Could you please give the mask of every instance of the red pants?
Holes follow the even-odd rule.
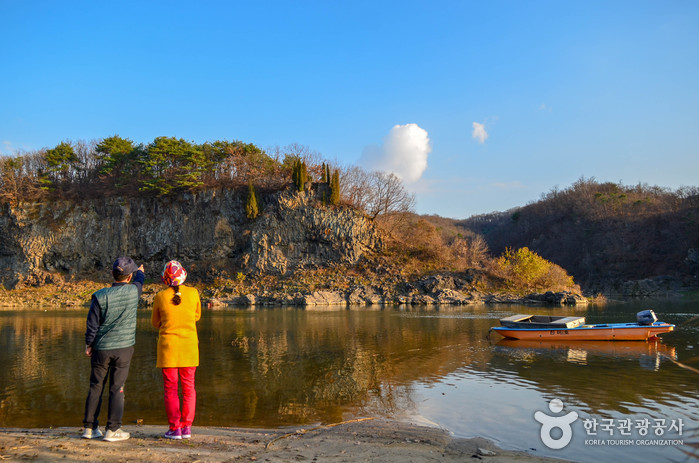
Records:
[[[180,367],[178,368],[162,368],[164,387],[164,401],[170,429],[173,430],[185,426],[191,426],[195,415],[196,400],[195,381],[195,377],[196,367]],[[182,382],[183,400],[182,409],[180,409],[180,401],[178,391],[178,379]]]

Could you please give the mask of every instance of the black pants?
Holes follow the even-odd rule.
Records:
[[[134,350],[134,346],[110,350],[93,350],[91,358],[91,364],[90,387],[85,407],[84,427],[94,429],[99,425],[98,420],[101,408],[103,392],[106,385],[107,376],[109,376],[109,399],[107,425],[107,429],[114,431],[121,427],[124,408],[124,385],[127,378],[131,360]]]

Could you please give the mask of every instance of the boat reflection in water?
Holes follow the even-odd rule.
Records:
[[[652,340],[647,342],[631,341],[548,341],[518,340],[505,338],[496,343],[496,351],[507,353],[527,353],[533,355],[542,354],[547,356],[554,355],[565,358],[568,362],[587,365],[589,356],[610,357],[627,359],[632,358],[638,358],[640,366],[644,369],[658,371],[663,358],[675,361],[677,357],[675,347],[665,345],[657,340]]]

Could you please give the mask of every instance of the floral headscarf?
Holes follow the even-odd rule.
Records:
[[[172,260],[165,265],[163,270],[162,277],[163,283],[169,286],[177,286],[181,285],[186,281],[187,273],[182,265],[178,261]]]

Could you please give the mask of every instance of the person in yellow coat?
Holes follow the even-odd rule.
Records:
[[[169,428],[164,437],[171,439],[183,439],[191,438],[191,427],[194,419],[196,403],[195,374],[199,361],[198,337],[195,323],[201,318],[201,303],[197,289],[183,285],[188,275],[180,263],[173,260],[165,265],[162,275],[162,280],[168,287],[155,295],[151,320],[153,326],[159,330],[157,349],[157,367],[162,369],[164,388],[164,399]],[[182,383],[183,399],[181,408],[178,390],[178,380]]]

